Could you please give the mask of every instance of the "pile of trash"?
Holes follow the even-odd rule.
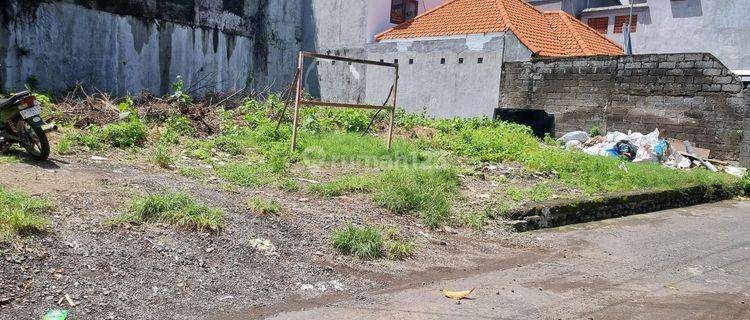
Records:
[[[598,136],[590,137],[588,133],[581,131],[569,132],[557,140],[564,145],[566,149],[577,149],[591,155],[618,157],[631,162],[647,162],[660,163],[669,167],[681,169],[690,169],[700,167],[704,167],[714,172],[723,171],[733,175],[741,177],[746,174],[747,169],[731,165],[727,162],[708,158],[711,150],[693,147],[689,141],[681,141],[673,139],[660,139],[660,133],[658,129],[645,135],[639,132],[609,132],[604,136]]]

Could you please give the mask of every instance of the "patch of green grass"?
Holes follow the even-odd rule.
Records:
[[[261,186],[271,182],[274,180],[274,176],[264,164],[256,164],[252,165],[243,163],[230,163],[215,168],[216,173],[221,177],[229,181],[242,186],[255,187]]]
[[[267,198],[259,196],[252,196],[248,201],[248,206],[250,210],[258,214],[263,215],[279,215],[281,212],[281,207],[279,203],[275,199]]]
[[[0,154],[0,164],[6,164],[17,163],[21,161],[21,158],[16,154]]]
[[[457,215],[457,221],[460,226],[467,227],[476,230],[482,230],[487,222],[487,214],[484,212],[472,211],[464,212]]]
[[[213,150],[216,144],[211,140],[188,140],[185,145],[185,154],[189,157],[196,159],[202,160],[206,160],[211,159],[214,155]]]
[[[414,255],[415,251],[415,245],[412,241],[400,239],[395,240],[388,240],[384,242],[384,245],[387,258],[393,260],[403,260],[408,258]]]
[[[376,180],[370,176],[346,176],[340,179],[327,183],[313,184],[308,186],[308,190],[312,193],[327,197],[333,197],[340,196],[348,192],[362,192],[371,190]]]
[[[102,129],[101,133],[103,138],[110,143],[111,146],[118,148],[126,148],[143,146],[143,144],[146,140],[148,133],[145,127],[137,117],[130,117],[132,118],[120,122],[109,124]]]
[[[333,164],[338,163],[356,163],[367,166],[375,166],[383,164],[394,164],[403,165],[425,163],[429,158],[427,153],[421,150],[413,143],[400,139],[394,139],[391,151],[387,149],[386,141],[380,137],[350,133],[332,132],[323,133],[303,136],[300,141],[303,159],[314,161],[321,161]]]
[[[345,255],[353,255],[364,260],[369,260],[381,257],[382,253],[383,240],[381,235],[375,227],[365,227],[359,228],[350,223],[347,226],[334,230],[331,239],[331,244],[336,250]]]
[[[61,155],[70,154],[72,148],[75,143],[75,141],[72,137],[67,134],[65,134],[62,138],[58,140],[54,147],[55,153]]]
[[[179,167],[178,170],[178,174],[189,178],[201,180],[206,178],[209,176],[208,175],[205,171],[198,168],[192,167]]]
[[[521,189],[516,187],[510,187],[506,189],[506,196],[512,200],[517,202],[521,201],[525,198],[526,198],[525,192]]]
[[[154,163],[158,165],[162,168],[169,169],[176,161],[176,157],[172,153],[170,149],[163,143],[159,143],[155,148],[152,155],[150,160]]]
[[[414,255],[416,248],[415,244],[410,240],[402,238],[400,234],[400,230],[394,227],[382,226],[381,229],[381,233],[384,239],[384,250],[387,258],[393,260],[403,260]]]
[[[159,222],[171,224],[184,228],[198,230],[219,231],[222,227],[222,222],[223,212],[217,209],[211,208],[196,202],[193,198],[186,194],[182,193],[168,193],[164,194],[153,194],[145,196],[138,196],[133,199],[129,212],[125,214],[109,220],[106,224],[112,227],[127,223],[131,223],[138,224],[150,222]]]
[[[300,185],[297,181],[290,179],[283,179],[278,185],[279,188],[287,192],[296,192],[300,190]]]
[[[383,173],[378,181],[373,200],[379,205],[400,214],[410,214],[418,216],[424,223],[433,228],[441,227],[451,216],[451,201],[458,193],[459,179],[455,169],[451,168],[396,168]]]
[[[553,198],[553,192],[551,188],[546,184],[538,184],[529,189],[529,194],[532,201],[537,202],[541,202],[549,200]]]
[[[24,235],[29,233],[42,231],[49,227],[50,223],[46,218],[42,217],[42,215],[51,211],[52,205],[46,200],[35,198],[23,192],[9,191],[0,185],[0,240],[7,240],[18,235]]]

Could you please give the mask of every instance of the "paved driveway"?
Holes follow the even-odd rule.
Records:
[[[556,244],[557,249],[542,255],[523,265],[516,264],[493,271],[454,280],[429,283],[420,287],[372,294],[363,299],[343,301],[312,309],[278,314],[272,319],[750,319],[750,202],[724,202],[535,232],[538,240]],[[476,288],[474,299],[457,304],[442,297],[438,290],[443,287],[454,289]],[[517,256],[507,258],[518,260]]]

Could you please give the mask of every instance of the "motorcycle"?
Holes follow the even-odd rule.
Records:
[[[12,144],[17,143],[23,147],[34,159],[43,161],[48,158],[50,151],[50,146],[44,128],[46,125],[44,121],[41,117],[41,106],[32,93],[28,91],[23,91],[12,96],[6,99],[0,99],[0,148],[4,151],[8,149]]]

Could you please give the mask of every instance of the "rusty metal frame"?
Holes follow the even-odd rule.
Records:
[[[390,115],[387,142],[388,151],[391,149],[393,138],[395,114],[396,109],[399,72],[398,64],[367,60],[349,58],[337,56],[321,54],[312,52],[300,51],[295,85],[295,99],[292,134],[291,151],[294,152],[297,145],[297,141],[299,121],[299,109],[305,106],[321,106],[345,108],[370,109],[381,110],[390,110]],[[314,58],[326,60],[371,65],[394,68],[395,72],[394,83],[392,90],[393,101],[391,105],[387,105],[387,101],[382,105],[374,105],[308,100],[302,98],[304,60],[304,58]]]

